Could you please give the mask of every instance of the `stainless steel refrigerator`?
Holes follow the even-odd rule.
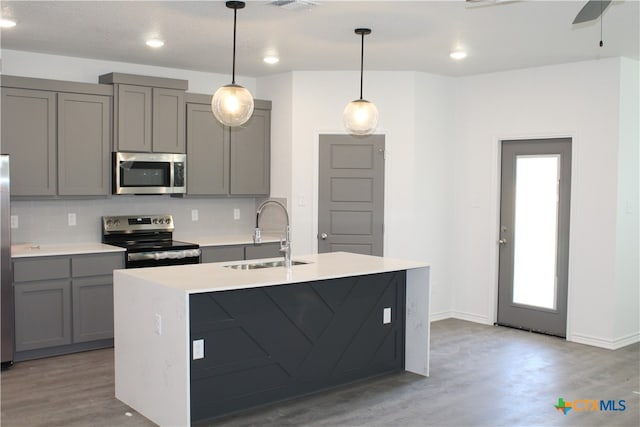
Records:
[[[13,365],[14,351],[14,292],[12,280],[11,255],[10,216],[10,190],[9,155],[0,155],[0,323],[1,335],[0,348],[2,367],[3,368]]]

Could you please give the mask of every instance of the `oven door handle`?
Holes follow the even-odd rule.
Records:
[[[201,249],[190,249],[188,250],[166,251],[145,252],[133,253],[126,254],[128,261],[160,260],[165,259],[181,259],[188,258],[199,257],[201,253]]]

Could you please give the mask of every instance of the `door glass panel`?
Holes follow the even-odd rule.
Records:
[[[556,309],[556,279],[558,211],[558,191],[560,155],[545,155],[543,156],[516,156],[516,165],[514,252],[513,303],[552,309]]]

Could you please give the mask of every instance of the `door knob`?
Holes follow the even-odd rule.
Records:
[[[325,233],[321,233],[320,237],[321,237],[322,240],[327,240],[325,239],[329,236]]]
[[[505,238],[501,239],[499,239],[498,242],[500,245],[503,245],[507,243],[507,239]]]

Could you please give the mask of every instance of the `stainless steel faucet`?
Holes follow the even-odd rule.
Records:
[[[259,244],[262,242],[261,235],[261,231],[259,227],[259,222],[260,216],[264,207],[270,204],[273,204],[280,207],[283,211],[286,217],[285,237],[280,240],[280,252],[284,254],[285,267],[290,270],[291,266],[291,246],[290,225],[288,212],[284,204],[276,200],[268,199],[260,204],[258,208],[257,208],[255,229],[253,239],[255,244]]]

